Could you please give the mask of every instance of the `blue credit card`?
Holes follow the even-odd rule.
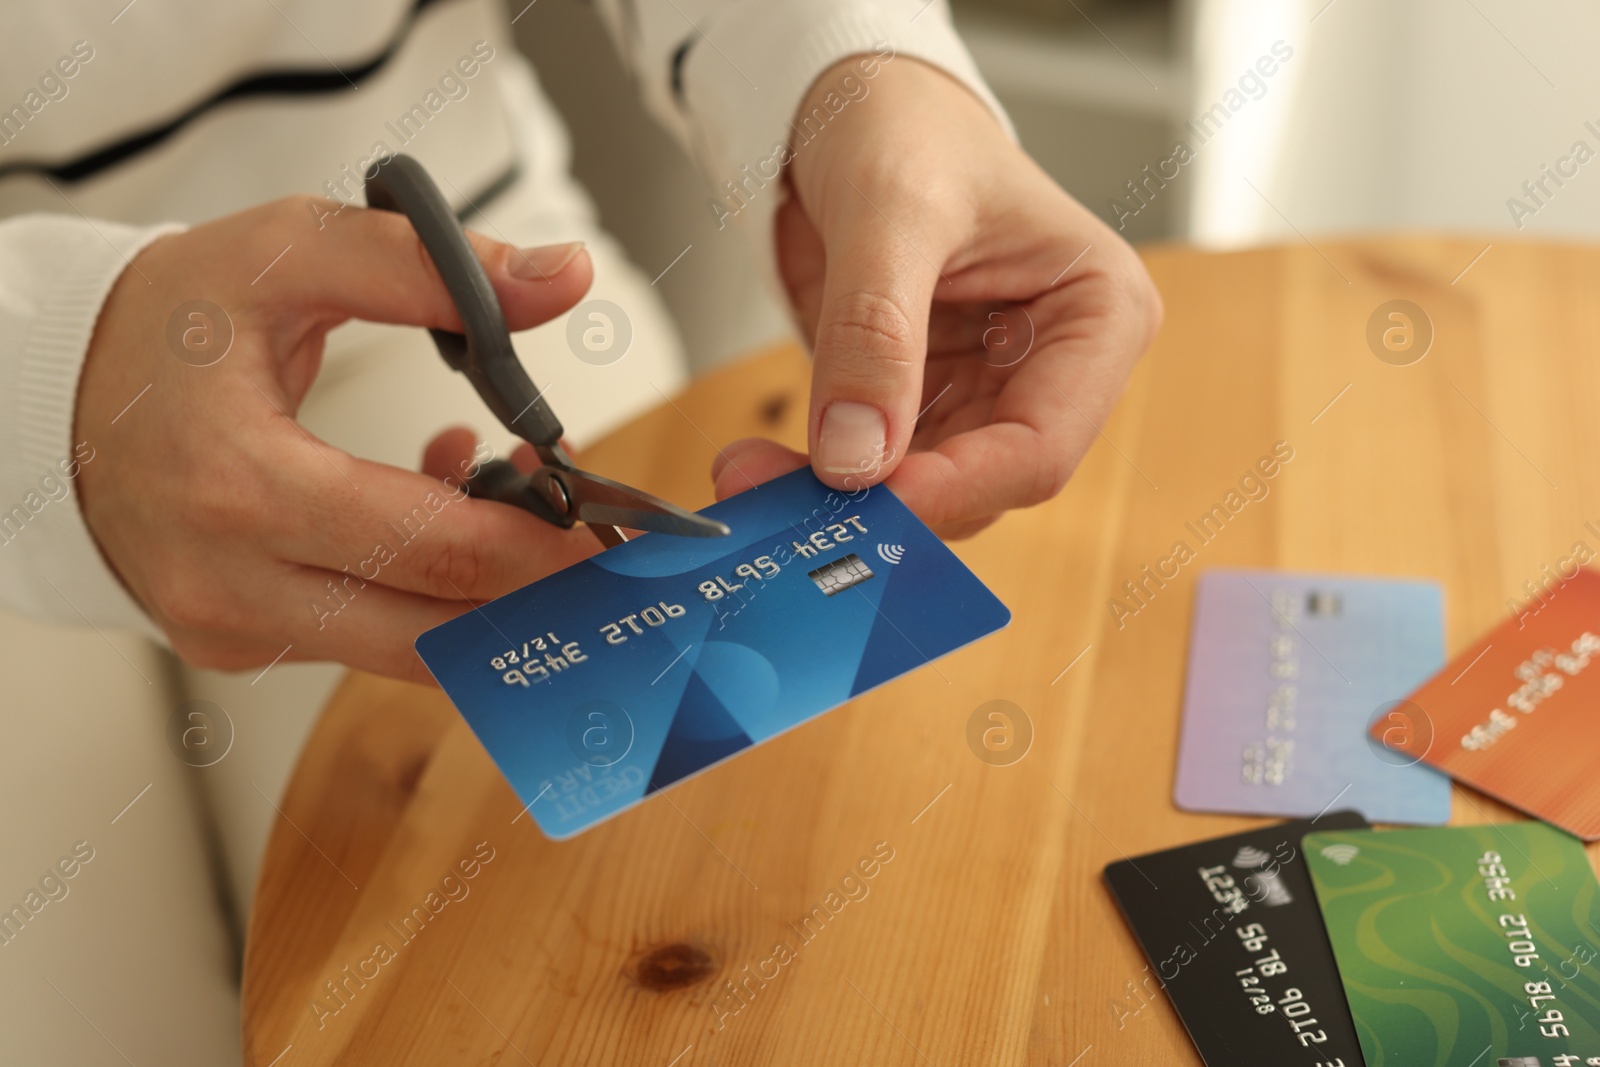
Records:
[[[418,654],[478,736],[541,829],[555,840],[569,837],[639,802],[647,796],[1006,625],[1010,611],[884,486],[848,493],[830,490],[806,467],[705,509],[704,514],[727,523],[732,535],[714,540],[646,534],[438,626],[416,640]]]
[[[1368,726],[1382,720],[1390,730],[1426,730],[1425,714],[1405,703],[1406,696],[1444,664],[1442,598],[1436,583],[1261,571],[1212,570],[1199,579],[1190,648],[1175,793],[1177,805],[1190,810],[1312,818],[1333,807],[1354,809],[1373,822],[1444,824],[1450,815],[1449,780],[1430,768],[1369,738]]]

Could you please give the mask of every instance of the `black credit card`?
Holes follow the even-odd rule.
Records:
[[[1249,1064],[1360,1067],[1364,1062],[1329,939],[1300,848],[1301,837],[1314,830],[1357,829],[1368,825],[1358,812],[1343,811],[1214,839],[1113,863],[1104,870],[1107,883],[1150,963],[1150,985],[1165,990],[1206,1064],[1216,1067]]]

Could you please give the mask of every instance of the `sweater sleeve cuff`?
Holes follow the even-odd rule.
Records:
[[[134,257],[153,240],[183,228],[172,224],[140,227],[55,216],[24,216],[0,225],[0,338],[9,339],[10,356],[0,356],[0,375],[9,380],[0,392],[0,491],[0,600],[22,613],[53,622],[133,630],[164,641],[160,631],[129,594],[107,564],[86,525],[73,490],[77,473],[110,441],[74,438],[75,403],[80,376],[98,315],[112,287]]]
[[[756,244],[760,262],[770,270],[776,265],[772,223],[782,192],[779,164],[818,131],[793,127],[800,103],[824,70],[853,55],[862,55],[863,65],[837,90],[842,110],[871,92],[871,78],[900,57],[911,57],[939,68],[965,86],[989,107],[1009,136],[1016,138],[1012,125],[953,28],[945,0],[817,0],[805,3],[774,3],[769,0],[744,0],[719,10],[702,25],[705,39],[692,38],[677,73],[679,105],[691,142],[714,187],[707,206],[721,229],[736,221]]]

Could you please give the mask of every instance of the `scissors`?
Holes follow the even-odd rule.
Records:
[[[463,323],[464,334],[431,328],[429,332],[449,367],[464,374],[505,428],[531,444],[542,465],[525,475],[507,460],[490,460],[468,482],[469,495],[516,506],[564,530],[583,521],[607,549],[628,540],[623,528],[697,537],[727,536],[728,526],[621,483],[577,468],[561,445],[563,427],[517,359],[495,291],[449,205],[424,168],[412,156],[394,155],[376,165],[366,176],[365,187],[369,207],[400,212],[408,218],[442,278]]]

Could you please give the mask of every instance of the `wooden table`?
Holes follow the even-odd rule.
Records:
[[[749,753],[565,844],[541,837],[466,726],[438,692],[355,675],[328,705],[286,797],[256,897],[245,966],[244,1029],[249,1064],[811,1065],[1156,1064],[1199,1062],[1167,1002],[1130,997],[1146,966],[1099,878],[1109,860],[1245,828],[1257,820],[1179,813],[1171,800],[1192,583],[1206,567],[1241,565],[1432,577],[1445,583],[1450,652],[1506,616],[1508,599],[1579,540],[1600,544],[1585,522],[1600,519],[1600,250],[1499,242],[1414,238],[1205,254],[1177,247],[1148,250],[1146,260],[1166,300],[1167,324],[1071,485],[1051,504],[1011,516],[957,551],[1015,612],[1011,628]],[[808,366],[784,350],[715,374],[585,454],[586,465],[688,504],[707,502],[711,442],[759,432],[802,443]],[[1136,614],[1116,620],[1107,605],[1280,440],[1295,449],[1264,500],[1249,504]],[[1365,340],[1370,315],[1393,297],[1423,306],[1437,334],[1425,359],[1406,367],[1380,362]],[[1028,755],[1007,767],[980,762],[966,742],[968,716],[992,698],[1016,702],[1036,731]],[[810,943],[789,929],[877,847],[894,856]],[[393,927],[484,841],[494,858],[403,947]],[[774,977],[734,1000],[728,985],[761,967],[780,939],[800,946]],[[1458,821],[1508,818],[1506,808],[1457,789]],[[396,951],[363,986],[347,976],[381,941]]]

